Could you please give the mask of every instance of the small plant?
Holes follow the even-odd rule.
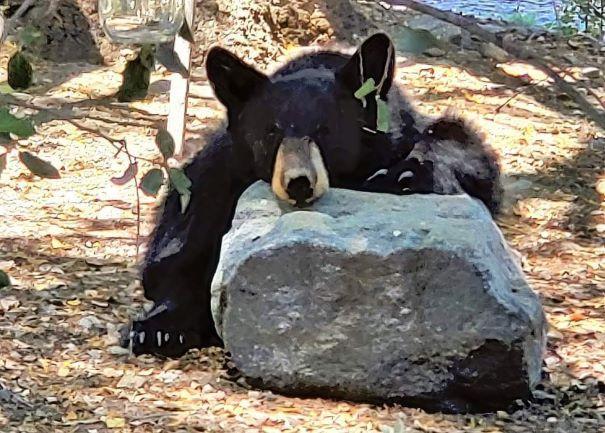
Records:
[[[172,187],[179,193],[181,205],[181,212],[184,213],[188,206],[191,196],[190,190],[192,183],[181,168],[177,168],[169,167],[167,162],[170,157],[174,156],[175,148],[174,140],[168,131],[160,129],[156,136],[155,142],[162,156],[162,163],[157,167],[150,169],[142,178],[140,184],[140,188],[146,195],[156,196],[168,177]]]
[[[123,77],[122,84],[117,95],[118,101],[123,102],[129,102],[145,98],[147,94],[150,82],[151,73],[155,65],[155,47],[151,45],[143,45],[135,59],[128,61],[122,75]]]
[[[568,35],[576,33],[580,30],[592,35],[602,40],[605,38],[605,0],[568,0],[563,3],[559,16],[559,30]]]
[[[19,51],[10,58],[7,67],[7,80],[10,87],[14,90],[25,90],[31,86],[33,79],[33,68],[23,52]]]
[[[43,43],[42,33],[37,27],[29,25],[22,28],[17,32],[15,40],[20,49],[16,53],[12,55],[8,63],[7,68],[8,84],[14,90],[25,90],[31,86],[33,82],[33,71],[28,54],[25,52],[25,48],[38,46]]]
[[[515,25],[523,27],[531,27],[536,26],[537,22],[537,17],[535,13],[528,13],[516,12],[504,18],[505,20]]]

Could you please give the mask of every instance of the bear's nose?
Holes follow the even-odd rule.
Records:
[[[313,189],[311,186],[310,180],[305,176],[301,176],[293,179],[289,181],[287,186],[286,191],[290,199],[295,201],[297,207],[304,207],[310,205],[310,203],[306,201],[312,197],[313,197]]]

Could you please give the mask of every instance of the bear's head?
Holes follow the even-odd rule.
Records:
[[[377,34],[364,41],[353,56],[325,52],[304,56],[289,63],[272,76],[265,75],[222,48],[212,48],[207,57],[207,74],[218,98],[228,108],[228,132],[232,135],[236,157],[253,162],[256,176],[270,183],[274,192],[279,198],[299,207],[307,206],[326,193],[330,185],[353,176],[360,165],[364,163],[364,137],[373,134],[383,134],[377,129],[379,103],[386,100],[394,75],[395,53],[391,40],[385,34]],[[362,97],[357,91],[365,84],[370,91]]]

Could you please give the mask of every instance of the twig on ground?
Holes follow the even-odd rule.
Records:
[[[520,95],[525,93],[528,90],[548,80],[548,78],[526,85],[520,86],[516,88],[514,94],[510,97],[502,104],[495,109],[495,113],[498,113],[507,105],[513,100]]]
[[[129,167],[136,164],[137,160],[141,160],[153,163],[155,162],[149,159],[134,155],[129,150],[126,140],[114,138],[94,128],[82,124],[73,120],[66,120],[70,123],[80,129],[94,134],[109,142],[117,151],[114,157],[116,157],[122,152],[127,156]],[[137,224],[136,229],[136,255],[138,258],[140,246],[141,206],[139,188],[139,183],[135,174],[133,177],[133,182],[135,187],[136,201]]]

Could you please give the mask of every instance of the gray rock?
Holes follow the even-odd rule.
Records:
[[[498,62],[504,62],[508,61],[509,57],[508,53],[504,50],[496,45],[490,42],[491,43],[482,43],[480,46],[480,53],[485,57],[490,58]]]
[[[440,40],[448,42],[453,38],[461,34],[461,28],[452,24],[447,23],[441,20],[439,20],[429,15],[418,14],[406,19],[406,25],[411,28],[418,30],[426,30],[430,32]]]
[[[238,203],[231,231],[224,238],[220,261],[213,283],[213,309],[217,327],[235,364],[252,384],[288,394],[318,395],[372,402],[397,402],[433,410],[456,412],[501,409],[516,399],[528,397],[531,387],[539,381],[547,325],[539,300],[526,283],[521,270],[486,208],[478,201],[466,196],[415,195],[399,197],[394,195],[332,190],[309,210],[297,210],[275,200],[268,185],[259,182],[248,189]]]
[[[440,57],[445,55],[446,53],[445,51],[437,47],[432,47],[428,49],[427,49],[422,53],[431,57]]]
[[[582,76],[586,79],[596,79],[600,78],[601,74],[601,70],[599,68],[593,67],[584,67],[581,72]]]

